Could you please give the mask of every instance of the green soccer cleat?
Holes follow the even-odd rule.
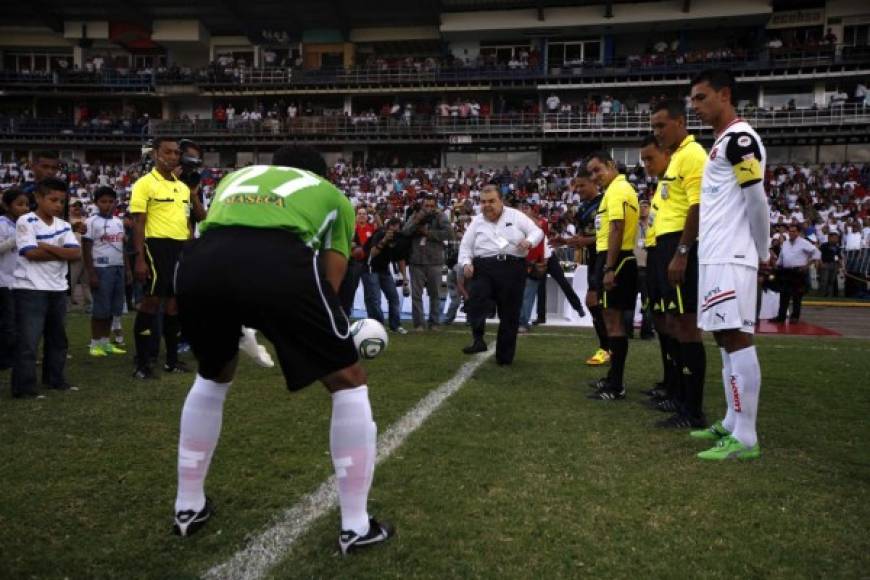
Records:
[[[122,355],[127,353],[127,351],[112,343],[113,342],[108,342],[103,345],[103,349],[106,354],[113,354]]]
[[[714,447],[698,454],[699,458],[705,460],[721,461],[729,459],[733,459],[748,460],[760,458],[760,447],[758,443],[750,448],[746,447],[730,434],[721,438]]]
[[[721,421],[718,421],[706,429],[691,431],[689,436],[696,439],[718,441],[724,437],[730,435],[729,430],[725,429]]]
[[[103,348],[99,345],[89,346],[89,355],[93,357],[104,357],[108,355]]]

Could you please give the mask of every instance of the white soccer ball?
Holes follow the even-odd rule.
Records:
[[[351,335],[354,341],[355,346],[360,357],[366,359],[374,359],[387,348],[389,340],[387,333],[383,325],[375,319],[362,319],[353,323],[350,328]]]

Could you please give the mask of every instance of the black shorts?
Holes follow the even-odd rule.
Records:
[[[187,242],[168,238],[146,238],[144,243],[145,259],[148,266],[150,279],[145,284],[145,295],[165,298],[175,296],[174,277],[177,263],[182,250]]]
[[[669,282],[667,270],[680,242],[682,232],[673,232],[656,237],[656,265],[659,295],[664,304],[664,312],[671,314],[697,313],[698,281],[699,272],[698,265],[697,243],[693,244],[689,251],[684,283],[674,288]]]
[[[289,231],[233,227],[212,230],[185,249],[178,268],[177,285],[179,312],[183,334],[190,344],[204,377],[213,377],[237,355],[242,325],[260,330],[274,345],[289,390],[298,390],[318,379],[354,364],[358,357],[349,329],[349,324],[336,294],[324,276],[322,267],[314,252]]]
[[[647,247],[647,261],[645,281],[648,304],[650,310],[654,313],[663,313],[664,304],[663,304],[659,290],[658,271],[658,267],[656,255],[656,246]]]
[[[587,275],[587,290],[600,293],[600,282],[601,280],[598,259],[600,254],[590,249],[588,250]],[[603,268],[603,262],[600,267]]]
[[[615,286],[611,291],[603,290],[601,296],[601,303],[604,309],[627,310],[634,311],[637,302],[638,286],[638,272],[636,259],[632,251],[621,251],[616,264],[615,279]],[[606,259],[606,252],[600,252],[604,259],[600,260],[603,273],[603,266]]]

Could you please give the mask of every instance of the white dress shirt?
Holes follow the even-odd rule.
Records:
[[[777,266],[785,268],[793,268],[806,267],[810,261],[820,259],[821,257],[819,250],[805,238],[799,237],[793,242],[788,239],[783,242],[781,252],[777,262]]]
[[[493,257],[500,255],[509,255],[524,258],[529,251],[518,246],[523,240],[528,241],[530,247],[535,247],[543,240],[544,236],[543,232],[533,221],[520,211],[505,206],[501,214],[495,223],[488,221],[482,214],[475,216],[469,225],[461,241],[458,259],[458,263],[464,265],[471,265],[473,258]]]

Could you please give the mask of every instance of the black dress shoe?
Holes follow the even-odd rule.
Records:
[[[487,345],[482,341],[476,341],[468,346],[463,348],[463,353],[468,354],[474,354],[487,351]]]

